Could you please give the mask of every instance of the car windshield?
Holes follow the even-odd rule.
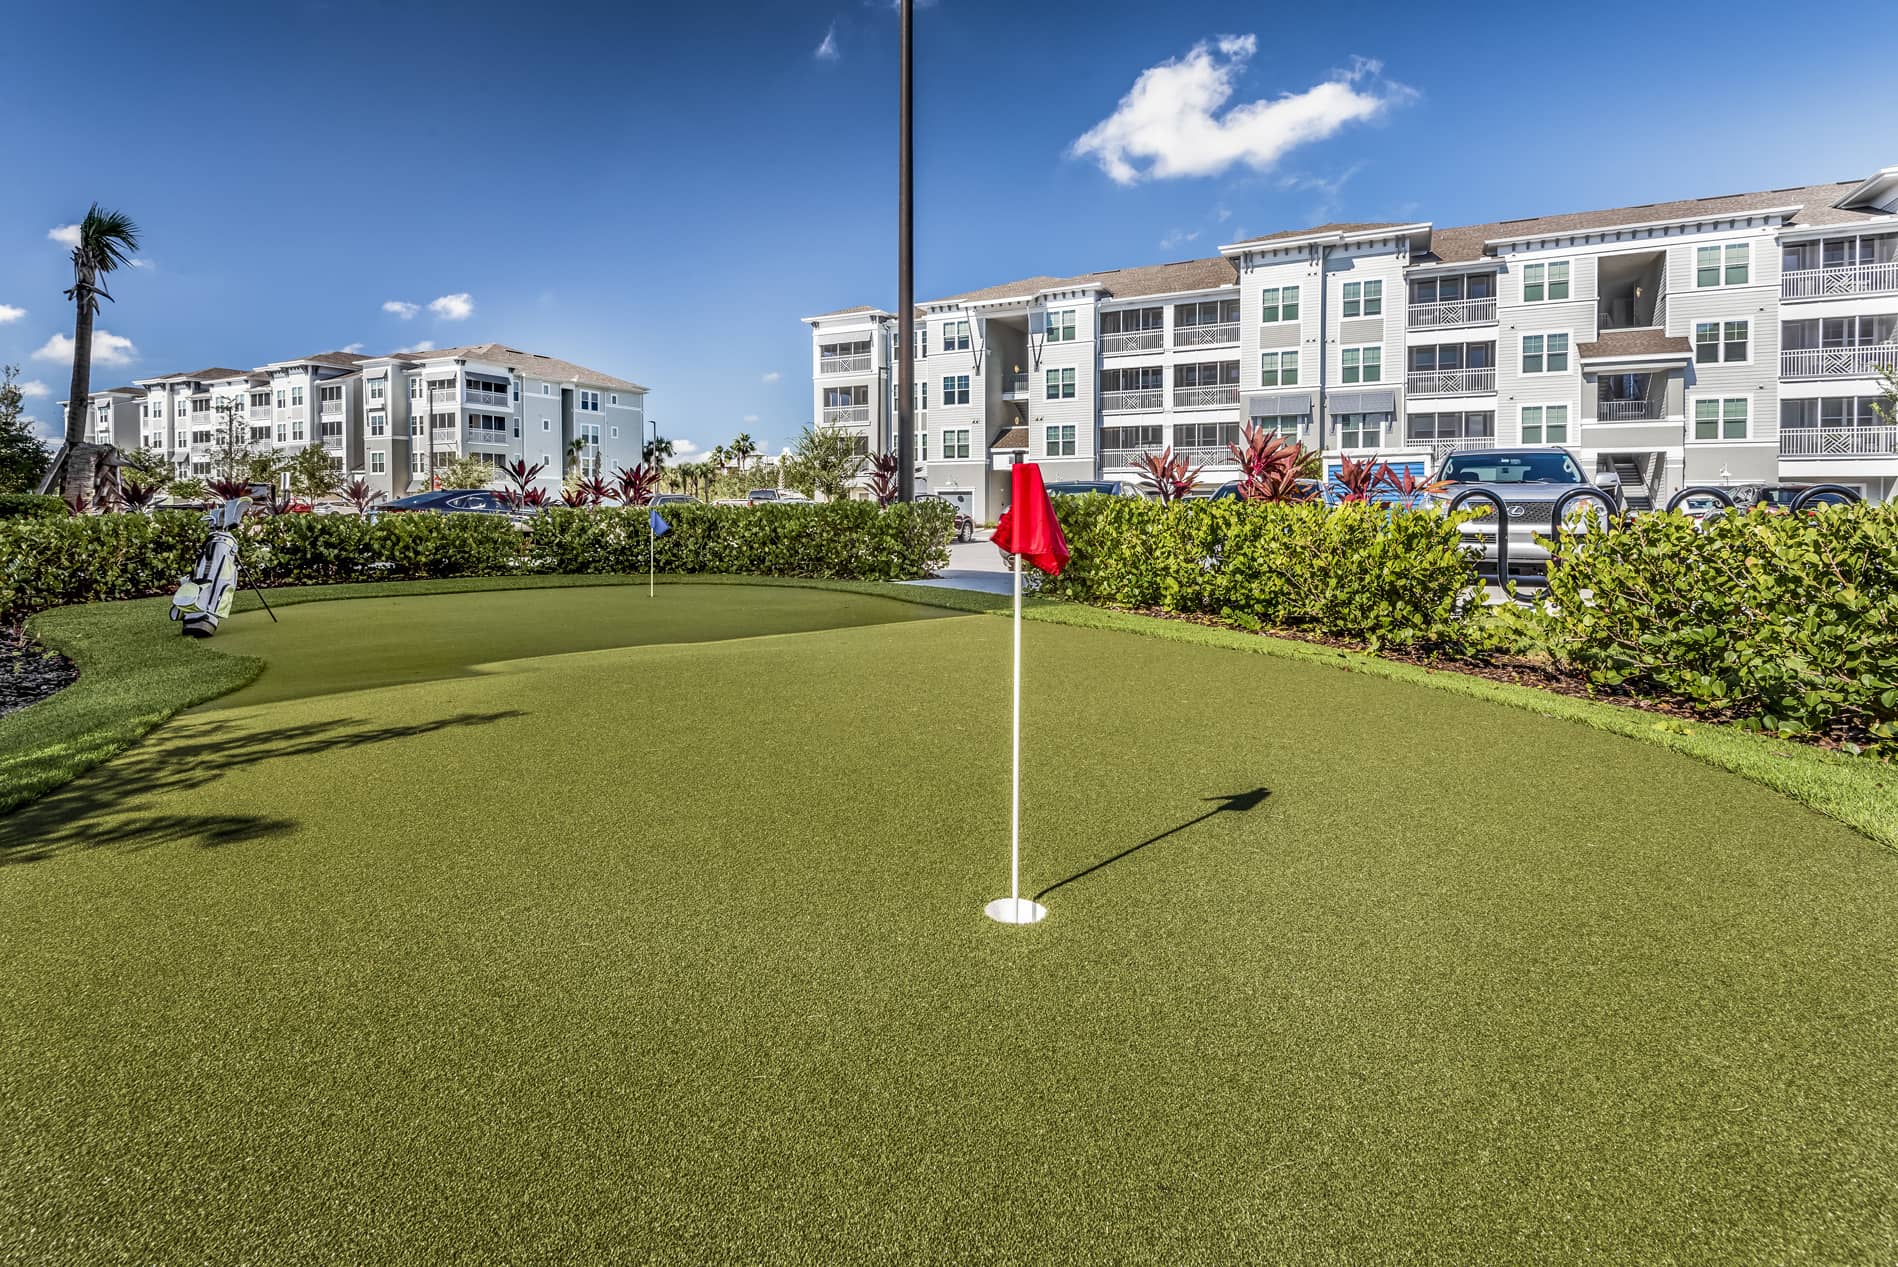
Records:
[[[1444,481],[1453,484],[1580,484],[1585,482],[1582,473],[1567,454],[1560,451],[1500,454],[1480,452],[1454,453],[1447,458],[1441,476]]]
[[[1115,485],[1104,482],[1057,482],[1046,485],[1046,491],[1053,494],[1113,493]]]

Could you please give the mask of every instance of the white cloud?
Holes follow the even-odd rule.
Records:
[[[1200,230],[1184,231],[1177,228],[1168,232],[1159,242],[1159,250],[1171,250],[1197,239],[1200,235]]]
[[[44,440],[63,439],[63,425],[57,429],[52,422],[44,421],[33,416],[22,415],[21,421],[26,424],[33,434]]]
[[[140,354],[131,340],[98,328],[93,334],[92,349],[92,364],[104,366],[129,366]],[[43,345],[31,354],[33,359],[70,363],[73,358],[75,343],[71,336],[56,333]]]
[[[742,424],[750,425],[757,424],[760,420],[760,416],[755,414],[749,414],[743,416],[741,420]]]
[[[405,321],[413,318],[420,311],[420,305],[408,302],[391,300],[382,303],[382,311],[396,315]]]
[[[361,352],[366,344],[359,342],[352,342],[341,349],[343,352],[352,354]]]
[[[33,398],[50,396],[52,390],[42,380],[28,380],[16,384],[23,398]]]
[[[68,247],[77,247],[79,243],[80,226],[76,224],[70,224],[56,227],[48,231],[47,235],[49,239]]]
[[[473,314],[474,303],[470,294],[463,292],[438,297],[428,305],[431,312],[441,319],[453,321],[465,320]]]
[[[769,384],[779,382],[782,376],[780,372],[776,371],[770,371],[762,375],[762,382]]]
[[[836,22],[833,20],[824,38],[813,54],[814,58],[821,61],[835,61],[840,59],[840,52],[836,38]]]
[[[432,351],[436,347],[432,340],[423,340],[411,345],[396,349],[397,354]]]
[[[1230,209],[1222,206],[1216,210],[1216,218],[1221,224],[1231,219],[1232,213]]]
[[[23,308],[8,305],[0,303],[0,324],[7,324],[18,320],[25,316],[27,311]]]
[[[685,459],[689,459],[696,455],[704,454],[704,450],[695,442],[684,439],[676,439],[672,441],[673,447],[672,458],[675,462]]]
[[[143,258],[134,258],[129,261],[129,266],[134,269],[142,270],[155,268],[155,264],[151,260]]]
[[[1381,62],[1360,57],[1326,81],[1301,92],[1226,106],[1257,47],[1256,36],[1244,35],[1199,42],[1183,57],[1145,69],[1111,115],[1074,141],[1069,152],[1072,157],[1092,157],[1113,182],[1128,186],[1141,180],[1216,175],[1238,163],[1266,171],[1293,148],[1328,138],[1350,123],[1370,120],[1416,97],[1415,90],[1383,79]]]

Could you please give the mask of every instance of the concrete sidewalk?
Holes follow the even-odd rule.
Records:
[[[988,530],[978,530],[975,540],[967,543],[951,543],[949,564],[934,577],[901,583],[926,587],[962,589],[1006,595],[1012,593],[1012,575],[1005,569],[1000,553],[991,542]]]

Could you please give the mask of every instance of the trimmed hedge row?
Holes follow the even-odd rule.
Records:
[[[351,515],[288,515],[248,520],[239,542],[244,574],[268,585],[323,584],[366,580],[561,573],[600,574],[646,570],[649,517],[644,509],[556,507],[518,526],[501,516],[470,514],[392,514],[371,520]],[[668,506],[660,511],[672,527],[656,541],[658,570],[862,580],[913,580],[946,563],[954,512],[935,501],[881,509],[863,501],[811,505],[744,507]],[[168,594],[195,563],[208,532],[200,514],[163,510],[151,515],[114,515],[0,521],[0,621],[13,621],[52,606]]]
[[[65,502],[58,496],[23,493],[0,493],[0,520],[16,518],[63,518],[71,513]]]

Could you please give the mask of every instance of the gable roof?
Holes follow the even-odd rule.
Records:
[[[1587,360],[1642,356],[1661,358],[1683,358],[1692,356],[1692,344],[1685,336],[1668,336],[1664,331],[1654,328],[1637,328],[1603,332],[1597,340],[1578,343],[1576,349],[1581,359]]]
[[[478,360],[495,364],[551,381],[575,381],[591,386],[601,386],[644,393],[649,390],[636,383],[573,363],[540,354],[527,352],[496,343],[427,350],[423,352],[396,352],[385,358],[358,358],[363,359],[388,359],[415,362],[449,359]]]
[[[969,303],[1019,296],[1033,296],[1043,291],[1097,287],[1111,298],[1134,298],[1142,296],[1203,290],[1237,284],[1237,263],[1223,256],[1166,263],[1096,271],[1068,277],[1035,276],[929,301],[936,304]]]
[[[1402,227],[1403,222],[1329,222],[1324,224],[1301,229],[1287,230],[1245,239],[1233,245],[1248,245],[1334,233],[1358,233],[1381,229]]]

